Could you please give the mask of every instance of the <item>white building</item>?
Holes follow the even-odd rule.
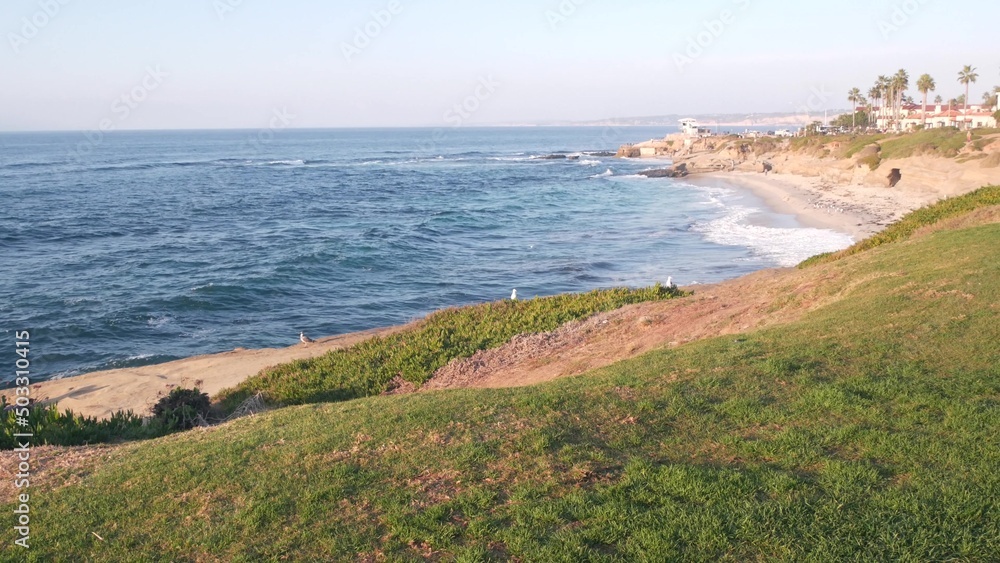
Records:
[[[957,107],[951,107],[940,104],[923,106],[919,104],[903,105],[899,114],[900,120],[896,119],[891,108],[875,108],[871,110],[876,116],[877,128],[884,130],[912,130],[925,124],[927,128],[957,127],[962,128],[997,128],[997,122],[993,115],[996,109],[983,106],[982,104],[970,105],[967,112],[964,105]]]
[[[683,134],[694,137],[707,135],[711,135],[711,129],[700,127],[696,119],[691,118],[681,119],[680,122],[681,130]]]
[[[698,136],[698,123],[696,119],[690,118],[680,120],[681,132],[686,135],[693,136]]]

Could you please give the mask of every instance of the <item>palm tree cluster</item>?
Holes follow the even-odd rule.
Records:
[[[910,86],[910,78],[908,72],[903,68],[893,75],[889,76],[883,75],[879,76],[875,84],[869,91],[869,95],[875,103],[874,107],[878,109],[877,119],[888,119],[893,123],[899,123],[902,117],[902,108],[907,99],[905,95]]]
[[[900,69],[894,75],[880,75],[873,87],[868,90],[866,98],[859,88],[852,88],[848,93],[847,99],[857,108],[865,105],[869,113],[869,121],[873,123],[883,120],[888,122],[890,128],[900,129],[904,113],[904,106],[915,102],[905,94],[910,87],[910,78],[906,69]],[[964,105],[966,115],[969,108],[969,93],[970,85],[976,83],[979,77],[977,69],[966,64],[958,74],[958,82],[965,86],[966,94],[950,101],[949,106]],[[936,81],[928,74],[923,74],[917,79],[916,88],[923,96],[924,126],[927,120],[926,111],[929,93],[935,91],[937,87]],[[986,105],[995,105],[997,96],[1000,92],[1000,85],[992,91],[984,94],[983,100]],[[937,96],[934,103],[941,103],[941,96]]]

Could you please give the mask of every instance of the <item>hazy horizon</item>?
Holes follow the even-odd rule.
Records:
[[[847,107],[846,92],[856,86],[866,93],[878,76],[906,68],[913,84],[922,73],[932,74],[945,100],[965,93],[956,75],[966,63],[978,68],[979,80],[969,92],[973,103],[1000,81],[1000,57],[991,42],[1000,6],[983,0],[964,3],[962,11],[931,0],[849,1],[834,5],[782,5],[773,0],[722,0],[693,6],[640,1],[624,6],[593,0],[512,1],[497,5],[450,5],[446,2],[393,0],[324,3],[304,0],[269,6],[249,0],[199,0],[178,5],[162,0],[108,0],[97,5],[69,0],[15,0],[0,6],[0,25],[4,38],[0,61],[13,86],[0,91],[0,131],[185,130],[284,128],[387,128],[533,125],[678,115],[822,112]]]

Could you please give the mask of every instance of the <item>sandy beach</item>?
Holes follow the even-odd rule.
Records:
[[[157,365],[98,372],[32,385],[34,397],[87,416],[106,417],[119,410],[132,410],[137,413],[148,414],[157,400],[175,387],[196,387],[212,395],[223,389],[234,386],[270,366],[318,356],[332,350],[348,347],[374,335],[391,333],[406,328],[401,326],[323,338],[312,344],[277,349],[237,350],[217,354],[194,357]],[[951,194],[954,189],[933,190],[923,186],[909,189],[904,185],[894,190],[884,187],[833,182],[824,177],[785,173],[764,175],[756,172],[737,171],[694,175],[684,180],[694,184],[716,182],[720,179],[750,189],[776,212],[795,215],[803,226],[836,230],[860,240],[877,232],[906,213]]]
[[[139,414],[149,414],[156,401],[175,387],[196,388],[211,395],[238,384],[268,367],[297,360],[317,357],[330,351],[349,347],[374,336],[391,334],[412,325],[405,325],[316,339],[314,343],[291,346],[286,348],[249,350],[239,349],[227,352],[193,357],[155,365],[95,372],[31,385],[34,399],[47,403],[56,402],[61,409],[71,409],[76,413],[91,417],[105,418],[120,410],[130,410]],[[10,402],[12,389],[1,392]]]
[[[905,214],[937,199],[904,191],[856,186],[832,185],[819,178],[790,174],[770,174],[766,176],[760,173],[741,171],[702,174],[685,179],[696,186],[716,180],[724,180],[750,190],[764,201],[774,211],[795,216],[803,226],[816,228],[829,229],[848,234],[856,240],[861,240],[876,233]]]

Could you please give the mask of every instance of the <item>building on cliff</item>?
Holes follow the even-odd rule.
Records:
[[[927,128],[957,127],[962,128],[997,128],[997,121],[993,116],[995,109],[979,104],[969,106],[967,111],[965,107],[951,107],[940,104],[923,106],[919,104],[909,104],[903,106],[899,112],[899,119],[893,114],[894,110],[887,108],[872,108],[872,113],[877,116],[876,127],[882,130],[898,130],[909,131],[925,124]]]

